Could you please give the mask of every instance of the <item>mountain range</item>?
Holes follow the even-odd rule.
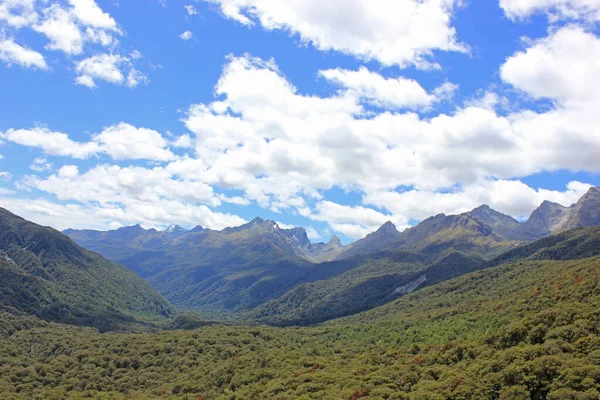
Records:
[[[0,310],[0,397],[14,399],[46,398],[217,399],[243,398],[304,399],[549,399],[596,399],[600,396],[598,319],[600,276],[600,227],[584,227],[569,230],[515,248],[488,262],[478,270],[413,292],[416,284],[403,286],[404,296],[370,310],[310,327],[276,328],[257,325],[210,324],[181,315],[171,324],[177,331],[99,334],[96,330],[42,321],[30,313]],[[97,296],[107,300],[116,294],[99,292]],[[12,287],[17,283],[1,280],[1,287]]]
[[[165,231],[147,230],[138,225],[110,231],[70,230],[63,231],[81,246],[100,253],[112,261],[124,265],[145,279],[177,308],[197,311],[210,318],[256,320],[276,325],[310,324],[362,311],[384,303],[423,286],[434,284],[484,267],[488,261],[506,252],[547,236],[577,227],[600,225],[600,188],[591,188],[577,203],[567,207],[544,201],[524,223],[484,205],[458,215],[438,214],[400,233],[390,221],[364,238],[346,246],[341,245],[336,236],[327,243],[311,243],[304,228],[282,229],[275,222],[258,218],[241,226],[218,231],[197,227],[189,231],[174,225]]]

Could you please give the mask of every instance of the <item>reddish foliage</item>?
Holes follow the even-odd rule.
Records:
[[[367,390],[363,389],[353,389],[353,390],[351,394],[350,400],[355,400],[361,398],[366,397],[368,394]]]

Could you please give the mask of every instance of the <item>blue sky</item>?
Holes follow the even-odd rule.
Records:
[[[544,198],[570,205],[592,185],[600,185],[600,136],[597,112],[600,97],[591,90],[600,83],[599,6],[594,1],[520,0],[483,1],[407,0],[395,2],[356,0],[352,9],[342,0],[327,3],[301,0],[284,5],[261,0],[155,1],[140,2],[87,0],[43,1],[0,0],[0,205],[33,221],[63,229],[67,227],[107,229],[135,223],[162,228],[174,223],[189,227],[199,224],[216,229],[245,222],[257,216],[309,228],[313,240],[326,240],[335,233],[347,241],[357,239],[391,219],[400,230],[432,214],[463,212],[483,203],[523,220]]]

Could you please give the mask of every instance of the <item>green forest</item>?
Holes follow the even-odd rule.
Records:
[[[164,330],[151,334],[100,333],[94,329],[23,320],[17,315],[2,319],[5,340],[0,341],[0,391],[6,399],[135,399],[158,398],[183,399],[480,399],[597,399],[600,395],[600,256],[575,260],[531,260],[539,257],[539,249],[519,261],[479,271],[423,289],[386,305],[363,313],[312,327],[284,328],[214,324],[191,330]]]

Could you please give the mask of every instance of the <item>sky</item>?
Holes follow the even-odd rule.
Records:
[[[523,221],[545,199],[569,206],[600,180],[600,0],[294,0],[287,1],[261,0],[0,0],[0,206],[35,222],[59,228],[111,229],[134,224],[162,229],[174,224],[218,229],[240,225],[258,216],[277,221],[281,227],[304,226],[312,241],[325,241],[335,233],[346,243],[360,238],[391,220],[400,231],[432,215],[462,213],[484,204]]]

